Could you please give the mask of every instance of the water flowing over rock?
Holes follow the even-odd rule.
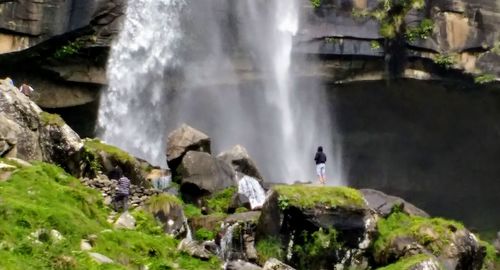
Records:
[[[244,195],[249,201],[252,210],[262,207],[265,201],[265,194],[264,190],[260,184],[255,178],[245,175],[239,180],[238,187],[238,193]]]
[[[225,261],[233,259],[231,256],[233,255],[233,244],[234,230],[239,227],[239,223],[234,223],[226,228],[224,233],[220,241],[220,246],[219,257],[220,257]]]
[[[236,171],[252,177],[262,181],[263,178],[257,167],[257,166],[250,156],[247,151],[244,147],[240,145],[236,145],[228,151],[220,153],[217,157],[223,160],[232,166]]]
[[[185,4],[185,0],[164,0],[158,1],[135,0],[127,2],[126,19],[123,28],[111,50],[107,72],[109,83],[109,87],[102,98],[99,114],[99,124],[105,131],[103,135],[104,140],[108,141],[128,151],[137,156],[144,158],[157,165],[163,165],[165,144],[163,137],[166,131],[162,109],[165,105],[162,101],[165,94],[163,85],[164,73],[178,65],[180,59],[176,57],[177,49],[181,44],[182,33],[179,28],[181,12]]]

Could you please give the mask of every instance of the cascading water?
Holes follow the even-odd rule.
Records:
[[[145,158],[155,163],[164,165],[163,145],[165,126],[162,112],[165,105],[162,101],[166,93],[162,82],[166,73],[180,64],[180,59],[175,56],[176,49],[180,44],[182,36],[180,29],[180,21],[181,11],[185,4],[184,0],[132,0],[127,3],[126,18],[121,32],[111,50],[107,71],[109,86],[102,98],[99,113],[99,126],[103,131],[101,136],[106,141],[127,150],[137,156]]]
[[[104,139],[156,164],[164,165],[165,134],[184,122],[207,133],[212,139],[214,151],[219,151],[240,143],[247,148],[268,181],[277,182],[292,182],[298,180],[311,180],[315,178],[313,157],[317,146],[323,145],[329,158],[328,172],[335,184],[341,184],[340,147],[333,149],[335,137],[326,104],[323,99],[324,91],[317,83],[304,86],[301,79],[293,76],[291,66],[300,65],[301,59],[292,56],[294,36],[299,28],[299,6],[296,0],[281,1],[247,0],[184,0],[134,0],[129,3],[124,28],[112,50],[108,70],[110,86],[104,95],[100,110],[100,124]]]
[[[250,205],[252,210],[263,206],[266,197],[263,189],[259,183],[256,179],[245,175],[239,180],[238,187],[238,193],[246,196],[249,200]]]

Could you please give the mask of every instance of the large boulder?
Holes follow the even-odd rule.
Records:
[[[205,152],[189,151],[183,158],[176,172],[181,180],[181,193],[186,196],[192,196],[191,200],[222,190],[228,187],[236,185],[236,174],[233,168],[222,160],[216,158]]]
[[[384,217],[388,216],[390,214],[394,207],[398,207],[400,211],[402,211],[410,215],[420,216],[425,217],[430,217],[427,213],[401,198],[394,196],[388,195],[380,191],[371,189],[360,189],[360,190],[368,204],[369,207],[375,211],[380,215]]]
[[[18,158],[25,160],[40,160],[48,162],[56,163],[71,171],[77,168],[77,153],[82,149],[83,145],[79,137],[59,116],[50,114],[44,112],[34,103],[14,86],[10,80],[0,80],[0,124],[0,136],[1,156],[6,156]]]
[[[250,156],[247,151],[242,145],[237,145],[227,151],[220,153],[217,157],[223,160],[229,164],[233,167],[235,171],[240,172],[244,174],[255,178],[261,180],[263,179],[262,175],[259,171],[254,160]]]
[[[182,124],[181,127],[173,131],[168,135],[167,144],[166,154],[167,158],[167,163],[174,175],[178,166],[182,161],[185,154],[189,151],[194,151],[210,153],[211,151],[210,139],[207,135],[202,132],[191,127],[185,124]]]
[[[290,263],[294,266],[320,268],[341,262],[344,257],[351,257],[351,254],[358,254],[368,249],[375,232],[376,217],[366,204],[360,192],[346,187],[330,187],[307,185],[273,186],[263,206],[256,232],[257,242],[271,237],[275,237],[279,235],[283,245],[293,251]],[[330,239],[317,247],[311,247],[310,242],[316,243],[318,239]],[[305,255],[317,248],[315,256]],[[356,265],[346,265],[346,267],[356,267]]]

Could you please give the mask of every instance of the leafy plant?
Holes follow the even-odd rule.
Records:
[[[280,239],[276,237],[270,237],[258,241],[255,246],[258,254],[258,260],[259,264],[263,265],[267,260],[271,258],[275,258],[281,261],[284,257],[285,253],[282,247]]]
[[[418,39],[427,39],[432,33],[434,28],[434,24],[432,20],[428,19],[424,19],[415,27],[411,27],[407,29],[405,35],[406,39],[410,42],[413,42]]]
[[[79,53],[83,47],[84,43],[82,40],[77,40],[70,42],[69,42],[58,49],[54,52],[54,58],[59,59],[63,59],[69,56],[75,55]]]
[[[279,208],[283,211],[287,209],[290,205],[289,197],[288,199],[286,196],[282,195],[280,195],[278,199],[278,204]]]
[[[336,251],[342,246],[337,240],[337,234],[336,230],[332,228],[325,230],[321,228],[310,235],[304,231],[302,236],[305,243],[301,246],[297,244],[294,249],[299,261],[300,269],[320,269],[331,262],[335,257]]]
[[[189,218],[197,217],[202,215],[201,210],[201,209],[192,204],[186,204],[184,207],[184,213],[186,217],[186,218],[190,219]]]
[[[201,228],[195,231],[195,238],[200,241],[211,240],[215,239],[216,235],[216,233],[212,231],[205,228]]]
[[[311,3],[314,8],[319,8],[321,6],[322,2],[322,0],[310,0]]]
[[[376,40],[372,40],[370,43],[370,47],[374,50],[382,48],[381,47],[380,42]]]
[[[447,69],[451,68],[455,63],[454,56],[452,55],[442,54],[440,54],[434,57],[434,63],[438,65]]]
[[[484,84],[495,81],[496,80],[496,76],[492,74],[482,74],[474,78],[474,82],[477,84]]]
[[[227,211],[231,203],[232,198],[233,194],[237,192],[236,187],[230,187],[223,190],[212,195],[207,201],[207,205],[212,211],[220,213],[227,213]]]

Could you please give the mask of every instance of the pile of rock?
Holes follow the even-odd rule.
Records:
[[[167,159],[172,175],[172,180],[180,185],[180,189],[185,200],[196,203],[200,200],[199,199],[232,186],[237,186],[240,179],[245,175],[255,178],[262,182],[262,175],[244,147],[238,145],[229,150],[216,156],[211,154],[211,140],[206,134],[187,125],[183,124],[177,129],[171,132],[168,136],[166,153]]]
[[[117,187],[117,181],[111,180],[105,175],[98,175],[97,177],[92,179],[88,178],[82,178],[81,180],[83,184],[91,188],[101,191],[105,204],[110,204],[115,194]],[[161,193],[161,191],[155,189],[151,189],[131,184],[130,191],[129,201],[128,202],[130,207],[134,208],[135,207],[142,206],[151,196],[156,195]]]

